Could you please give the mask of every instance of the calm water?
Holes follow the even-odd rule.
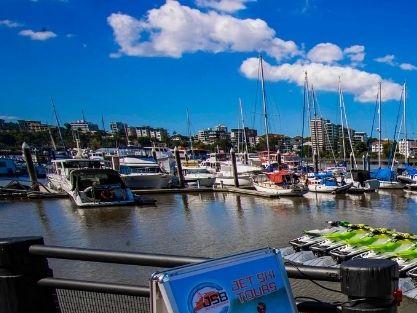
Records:
[[[417,233],[417,197],[405,195],[403,191],[380,192],[362,195],[324,195],[307,194],[304,198],[270,199],[221,193],[205,193],[189,195],[170,195],[152,196],[158,201],[155,207],[116,207],[85,209],[79,209],[69,199],[14,202],[0,202],[0,237],[36,235],[44,236],[46,244],[119,250],[215,257],[267,246],[278,247],[287,246],[289,240],[301,234],[302,230],[325,226],[325,221],[342,219],[355,223],[364,223],[375,226],[392,228],[401,231]],[[57,277],[63,277],[137,283],[144,284],[153,269],[145,269],[132,266],[118,266],[83,262],[55,261],[51,264]]]

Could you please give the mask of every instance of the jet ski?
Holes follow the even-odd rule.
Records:
[[[359,239],[367,236],[370,232],[373,229],[363,224],[350,224],[348,229],[343,232],[337,232],[324,235],[322,240],[310,246],[310,250],[318,257],[320,257],[328,254],[330,250],[340,247],[346,244],[346,240],[353,239]]]
[[[393,238],[390,242],[386,243],[379,244],[375,243],[369,246],[370,250],[362,253],[353,257],[354,258],[365,258],[382,259],[386,259],[395,257],[398,253],[410,250],[416,248],[417,242],[417,236],[412,234],[404,233],[397,233],[399,232],[393,234]]]
[[[304,235],[300,237],[294,239],[289,242],[293,249],[298,252],[300,251],[309,250],[309,246],[313,245],[326,239],[323,236],[334,233],[346,232],[349,226],[349,222],[343,221],[328,221],[329,227],[322,229],[316,229],[304,231]]]
[[[404,277],[406,273],[410,270],[416,267],[417,267],[417,248],[416,248],[396,253],[396,256],[391,259],[395,261],[398,263],[399,267],[400,276]]]
[[[393,240],[391,236],[392,232],[387,229],[383,228],[377,228],[371,230],[366,236],[362,237],[358,237],[345,240],[345,244],[341,246],[330,251],[329,253],[336,262],[339,263],[350,259],[355,256],[372,249],[372,245],[382,245],[387,244]]]

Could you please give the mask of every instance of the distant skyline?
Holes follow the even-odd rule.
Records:
[[[107,130],[111,121],[122,121],[134,126],[149,125],[185,134],[187,127],[185,110],[189,108],[192,132],[220,124],[236,129],[239,118],[238,98],[243,100],[246,125],[263,133],[259,87],[257,81],[257,55],[262,52],[264,58],[271,132],[299,136],[302,126],[302,87],[305,70],[316,90],[321,116],[339,124],[337,85],[339,76],[342,82],[350,128],[370,133],[378,81],[383,81],[383,138],[393,136],[402,84],[406,80],[408,88],[408,132],[410,137],[417,137],[417,92],[417,44],[412,40],[417,24],[414,15],[417,5],[414,1],[360,1],[300,0],[288,1],[266,0],[187,0],[181,1],[121,0],[117,1],[81,0],[3,0],[0,4],[0,38],[3,44],[0,50],[0,119],[32,119],[54,124],[50,100],[53,95],[62,123],[82,118],[82,110],[87,120],[100,125],[103,114]]]

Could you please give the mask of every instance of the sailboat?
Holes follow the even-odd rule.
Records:
[[[379,189],[402,189],[404,186],[404,184],[396,180],[396,174],[393,170],[394,160],[392,163],[391,167],[387,167],[383,168],[381,159],[382,151],[382,124],[381,126],[382,116],[381,106],[382,100],[382,82],[379,82],[378,101],[378,126],[377,130],[378,134],[378,169],[371,171],[371,177],[378,180],[380,184]],[[393,158],[395,158],[395,150],[394,152]]]
[[[353,147],[353,143],[351,133],[349,126],[347,117],[346,110],[340,78],[339,79],[338,87],[339,99],[339,103],[341,123],[342,135],[343,157],[343,161],[345,164],[346,156],[345,133],[344,129],[346,125],[348,136],[349,145],[351,152],[350,156],[351,170],[344,173],[346,183],[352,183],[352,187],[348,191],[348,193],[360,194],[366,192],[374,192],[379,188],[380,184],[378,180],[370,178],[370,173],[366,170],[360,170],[357,168],[357,164]]]
[[[269,194],[281,196],[301,196],[308,192],[308,190],[305,185],[300,183],[299,177],[295,173],[284,170],[279,170],[276,172],[269,173],[253,176],[253,185],[257,191],[263,192]],[[267,150],[266,152],[268,168],[269,167],[271,159],[269,141],[269,128],[266,96],[264,80],[263,61],[261,54],[259,57],[259,65],[261,77],[262,99],[266,141]]]
[[[311,114],[312,108],[314,111],[314,124],[315,132],[314,130],[315,144],[314,156],[315,164],[315,169],[314,173],[308,173],[306,182],[309,191],[320,193],[327,193],[331,194],[342,193],[346,192],[352,187],[353,183],[347,183],[344,179],[342,175],[341,179],[336,178],[332,171],[319,172],[318,166],[319,152],[320,152],[318,142],[317,133],[318,135],[317,124],[318,119],[317,110],[317,102],[313,85],[309,88],[308,77],[306,72],[305,74],[304,93],[306,93],[307,102],[310,121],[311,125]],[[311,132],[311,136],[313,139],[313,135]]]

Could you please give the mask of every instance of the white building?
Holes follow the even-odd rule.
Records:
[[[404,140],[400,140],[398,144],[398,152],[402,155],[406,157],[415,157],[417,153],[417,141],[415,140],[407,140],[407,141],[403,139]]]
[[[98,126],[99,125],[88,122],[83,119],[84,120],[78,120],[70,123],[71,129],[72,130],[80,131],[81,132],[86,133],[94,131],[99,131]]]
[[[383,150],[383,146],[384,142],[383,143],[382,141],[380,145],[378,141],[374,141],[373,143],[372,141],[371,148],[371,152],[376,153],[381,152],[382,154]]]

